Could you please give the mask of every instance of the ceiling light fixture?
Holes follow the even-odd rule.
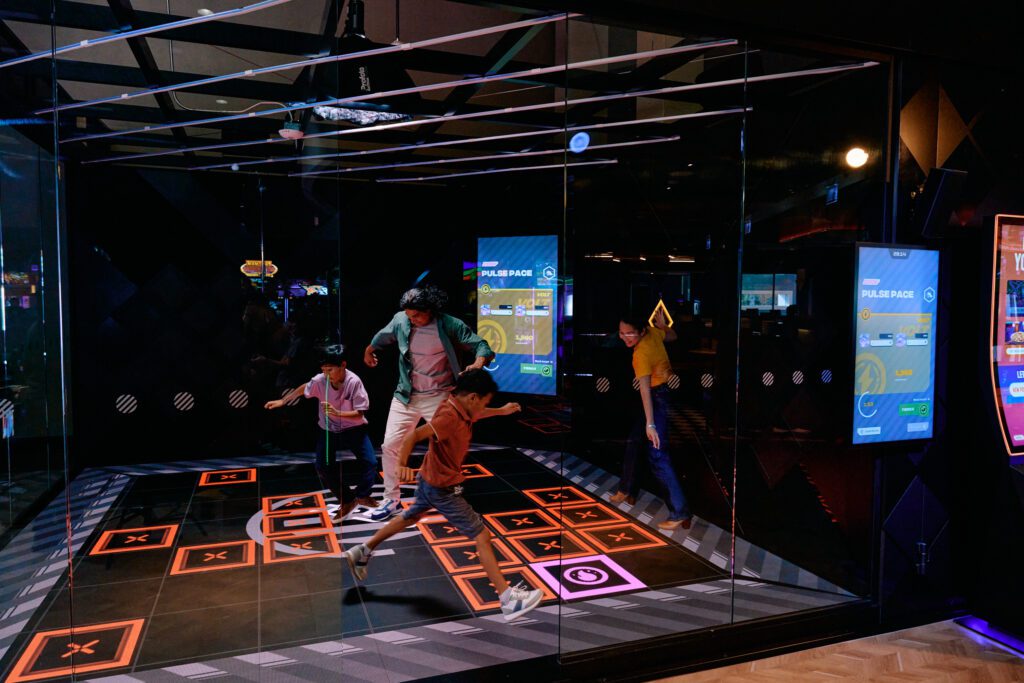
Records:
[[[861,168],[867,163],[869,156],[865,150],[859,147],[853,147],[846,153],[845,158],[846,163],[852,168]]]

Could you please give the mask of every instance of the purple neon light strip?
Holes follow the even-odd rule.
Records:
[[[551,135],[563,132],[572,132],[580,130],[593,130],[643,124],[730,114],[743,112],[744,108],[733,109],[640,119],[628,121],[597,124],[589,126],[576,126],[479,137],[440,141],[431,143],[414,144],[385,148],[281,157],[274,157],[233,163],[229,162],[193,167],[188,170],[212,170],[237,166],[245,166],[293,161],[306,161],[371,155],[376,154],[416,150],[502,140]]]
[[[987,621],[971,615],[953,620],[959,625],[1013,650],[1019,654],[1024,655],[1024,641],[1019,636],[997,627]]]
[[[292,173],[288,177],[304,177],[375,170],[435,165],[444,165],[458,163],[539,156],[566,152],[565,148],[550,149],[525,152],[509,152],[482,156],[464,157],[396,163],[372,166],[365,166]],[[663,143],[677,141],[681,139],[679,135],[633,141],[588,146],[586,151]]]
[[[338,55],[331,55],[210,77],[172,85],[147,89],[96,99],[65,104],[57,107],[38,110],[35,115],[63,111],[113,102],[122,102],[144,96],[170,92],[242,78],[248,78],[324,64],[418,49],[476,38],[492,34],[560,21],[579,16],[578,14],[559,14],[514,22],[496,26],[444,36]]]
[[[564,71],[568,69],[585,68],[641,59],[659,54],[701,50],[724,45],[734,45],[736,41],[712,41],[712,42],[630,54],[584,61],[568,65],[541,67],[503,74],[488,75],[380,92],[250,112],[246,114],[212,117],[111,132],[81,136],[67,139],[61,142],[77,142],[189,127],[199,127],[209,124],[288,113],[323,106],[333,106],[367,101],[486,83],[525,78]]]
[[[204,16],[188,18],[151,27],[110,34],[94,39],[81,41],[49,50],[29,54],[14,58],[0,63],[0,69],[57,55],[61,55],[86,48],[113,43],[177,28],[225,19],[233,18],[287,3],[292,0],[264,0],[254,4],[231,10],[219,12]]]
[[[483,175],[540,170],[557,169],[569,167],[576,167],[600,165],[613,165],[618,163],[617,159],[576,162],[562,164],[556,164],[505,168],[438,175],[409,178],[377,178],[376,182],[384,183],[413,182],[436,180],[458,177]]]

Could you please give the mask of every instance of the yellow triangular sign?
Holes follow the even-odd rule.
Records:
[[[662,299],[659,299],[648,320],[649,323],[653,328],[654,324],[655,318],[659,310],[663,313],[668,327],[671,328],[674,322],[665,305]]]

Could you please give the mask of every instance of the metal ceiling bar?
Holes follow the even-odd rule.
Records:
[[[472,176],[539,170],[560,169],[571,167],[578,167],[600,165],[611,165],[619,163],[617,159],[585,162],[571,162],[571,163],[495,169],[429,176],[424,176],[412,178],[378,178],[375,182],[384,183],[407,182],[414,182],[444,179],[457,177]]]
[[[403,162],[372,166],[362,166],[314,171],[290,173],[288,177],[303,177],[364,171],[422,166],[443,165],[458,163],[548,155],[565,152],[566,148],[551,149],[531,151],[511,152],[489,155],[430,160],[411,162]],[[666,137],[589,146],[586,151],[633,146],[637,146],[678,141],[681,136],[675,135]]]
[[[580,69],[688,51],[695,51],[736,44],[736,40],[721,40],[663,49],[640,52],[617,56],[583,61],[570,64],[530,69],[525,71],[474,77],[395,90],[364,94],[312,103],[306,103],[234,115],[193,120],[99,134],[86,135],[67,139],[61,142],[79,142],[96,139],[125,136],[140,133],[235,120],[288,113],[321,106],[332,106],[398,96],[527,77],[534,74],[552,73],[569,69]],[[698,86],[704,88],[705,84],[694,84],[683,88]]]
[[[219,12],[204,16],[192,17],[153,26],[129,30],[121,33],[114,33],[94,39],[87,39],[51,50],[37,52],[0,62],[0,69],[57,55],[61,55],[83,49],[146,36],[166,30],[237,17],[291,2],[291,0],[262,0],[262,1],[236,9]]]
[[[329,154],[298,155],[279,159],[283,161],[290,160],[310,160],[414,150],[537,136],[549,135],[580,130],[590,130],[655,123],[666,123],[685,119],[710,117],[740,113],[745,110],[741,107],[736,108],[657,117],[618,122],[555,128],[472,138],[462,138],[431,143],[413,144],[396,147],[346,152],[333,152]],[[181,154],[183,150],[177,148],[147,153],[133,154],[83,161],[83,165],[141,159]],[[190,152],[209,151],[269,143],[290,142],[284,138],[276,137],[262,140],[215,144],[188,148]],[[270,158],[263,160],[238,162],[239,166],[275,162],[279,158]],[[189,170],[209,170],[221,167],[229,167],[234,164],[228,163],[193,168]],[[745,111],[752,111],[751,107]]]
[[[161,73],[147,41],[142,38],[133,36],[127,39],[128,44],[145,82],[150,85],[159,85],[163,83]],[[126,25],[131,26],[135,25],[136,19],[130,0],[107,0],[108,4],[116,19]],[[160,93],[155,99],[165,120],[178,120],[177,108],[166,93]],[[188,145],[188,137],[183,129],[174,129],[172,134],[178,143],[184,145]]]
[[[307,161],[419,150],[468,144],[557,134],[564,132],[588,131],[654,123],[665,123],[687,119],[703,118],[745,112],[743,107],[731,109],[666,116],[590,125],[578,125],[570,127],[468,138],[461,138],[429,143],[412,144],[386,148],[308,155],[298,155],[237,162],[231,162],[195,167],[189,170],[209,170],[224,168],[293,161]]]
[[[281,64],[197,79],[192,81],[120,94],[92,100],[70,103],[51,108],[38,110],[36,114],[52,113],[112,102],[123,102],[135,98],[180,90],[206,86],[242,78],[249,78],[291,70],[308,68],[325,64],[389,54],[467,40],[493,34],[565,20],[567,15],[561,14],[525,20],[444,36],[338,55],[329,55]]]

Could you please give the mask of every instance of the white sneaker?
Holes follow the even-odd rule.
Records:
[[[365,544],[360,544],[342,553],[356,578],[361,581],[365,580],[368,574],[368,563],[372,554]]]
[[[389,520],[401,511],[402,507],[400,502],[389,499],[385,499],[369,515],[370,519],[375,522],[380,522]]]
[[[543,593],[540,589],[532,590],[521,582],[514,586],[509,588],[501,595],[501,610],[506,621],[511,621],[524,615],[538,605],[542,601]]]

